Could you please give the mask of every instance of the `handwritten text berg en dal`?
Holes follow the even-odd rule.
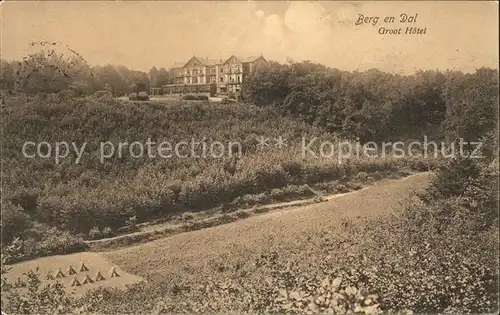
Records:
[[[378,29],[378,33],[382,35],[421,35],[426,34],[427,27],[418,27],[414,26],[400,27],[391,28],[383,26]],[[392,23],[400,22],[398,23],[412,24],[417,23],[418,14],[410,15],[402,13],[397,20],[395,16],[386,16],[382,21],[387,24]],[[358,14],[358,18],[355,25],[370,24],[374,26],[379,22],[379,16],[366,16],[362,14]]]

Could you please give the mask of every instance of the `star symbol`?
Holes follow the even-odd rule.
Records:
[[[276,144],[276,146],[280,149],[287,146],[286,139],[283,139],[282,136],[278,136],[280,137],[275,138]]]
[[[269,142],[269,138],[266,138],[262,136],[257,137],[256,139],[258,142],[257,147],[259,147],[261,149],[265,147],[268,147],[269,145],[268,140]]]

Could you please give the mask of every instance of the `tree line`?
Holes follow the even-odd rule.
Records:
[[[496,125],[498,96],[498,69],[479,68],[473,73],[465,73],[458,71],[419,71],[411,75],[390,74],[376,69],[360,72],[352,72],[342,71],[306,61],[306,62],[282,64],[271,62],[268,67],[259,69],[246,78],[242,87],[241,96],[245,101],[262,106],[274,107],[282,113],[299,118],[309,123],[326,128],[331,132],[350,138],[359,138],[361,142],[383,140],[407,140],[425,135],[452,141],[460,137],[477,140]]]
[[[130,69],[122,65],[89,65],[85,59],[76,52],[66,47],[62,47],[57,43],[40,42],[29,44],[38,48],[35,52],[27,55],[21,60],[9,61],[1,59],[1,86],[4,91],[18,91],[29,94],[44,93],[57,93],[70,90],[74,96],[83,96],[90,95],[98,91],[109,91],[115,96],[122,96],[132,92],[149,91],[150,87],[160,87],[164,85],[173,83],[173,77],[168,69],[152,67],[148,73]]]

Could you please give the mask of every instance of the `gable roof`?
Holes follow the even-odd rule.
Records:
[[[257,59],[261,57],[262,56],[252,56],[248,57],[237,57],[242,63],[253,62],[257,60]]]
[[[221,60],[220,59],[208,58],[197,57],[198,60],[202,63],[207,66],[213,66],[219,64]]]
[[[233,57],[237,59],[242,63],[246,63],[253,62],[262,57],[263,56],[257,56],[243,57],[232,55],[230,57],[217,59],[217,58],[196,57],[196,56],[191,57],[189,60],[182,62],[175,62],[172,67],[172,69],[185,67],[188,62],[194,59],[206,66],[212,66],[225,64],[228,61]]]
[[[172,68],[180,68],[185,67],[183,66],[187,63],[185,62],[175,62],[172,66]]]

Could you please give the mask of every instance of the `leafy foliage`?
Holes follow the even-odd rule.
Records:
[[[329,131],[339,133],[346,137],[358,138],[363,142],[382,139],[386,141],[398,139],[419,138],[425,135],[434,138],[439,138],[439,126],[442,122],[445,128],[453,133],[453,139],[461,136],[466,140],[475,135],[477,141],[483,130],[490,130],[497,120],[495,109],[498,102],[498,70],[480,69],[473,74],[466,74],[454,72],[421,71],[409,76],[394,75],[375,70],[350,73],[328,68],[308,62],[285,64],[272,63],[266,68],[259,68],[245,80],[241,93],[244,99],[260,106],[272,105],[284,113],[324,127]],[[458,128],[465,130],[458,134]]]

